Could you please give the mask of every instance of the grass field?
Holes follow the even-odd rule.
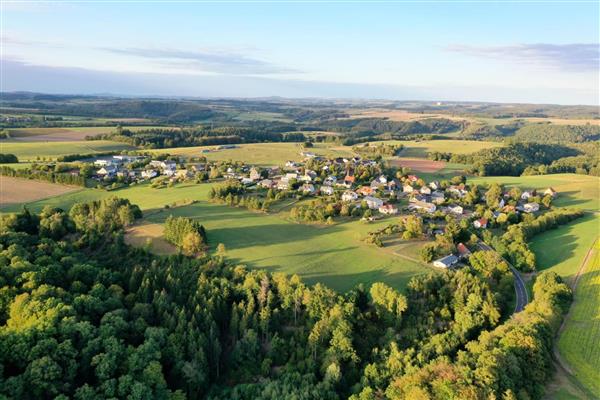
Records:
[[[65,142],[66,141],[84,141],[86,136],[91,136],[101,134],[107,134],[115,131],[115,126],[104,126],[102,127],[62,127],[40,128],[13,128],[8,130],[11,137],[10,141],[25,141],[29,142],[42,141],[46,142],[55,141]],[[125,126],[122,128],[134,131],[153,128],[157,128],[160,126]]]
[[[84,154],[137,149],[135,147],[122,143],[111,141],[83,141],[61,142],[12,142],[0,141],[0,152],[3,153],[15,154],[19,159],[19,161],[35,161],[38,157],[41,159],[55,159],[60,156],[72,154]]]
[[[107,192],[102,190],[90,189],[29,203],[28,207],[33,211],[39,211],[46,205],[67,209],[77,202],[95,200],[113,195],[128,198],[144,210],[146,223],[161,224],[170,214],[197,218],[207,229],[211,248],[223,242],[227,249],[227,256],[237,262],[246,264],[252,268],[262,268],[289,273],[299,273],[308,283],[323,282],[335,289],[346,290],[361,282],[366,284],[376,281],[383,281],[397,288],[403,288],[412,276],[433,270],[410,259],[418,252],[421,242],[407,243],[382,250],[374,246],[365,244],[361,239],[370,231],[380,228],[391,222],[391,218],[368,224],[357,221],[340,223],[332,226],[319,226],[298,224],[288,221],[286,211],[269,215],[205,202],[211,184],[180,184],[172,188],[156,189],[143,185]],[[164,205],[185,199],[201,201],[192,205],[164,210]],[[4,212],[19,211],[20,205],[0,208]],[[145,244],[145,235],[138,235],[137,244]],[[406,253],[409,259],[394,255],[394,251]]]
[[[498,147],[504,146],[502,143],[481,141],[463,140],[435,140],[413,141],[404,141],[394,140],[392,141],[386,141],[382,143],[397,144],[403,144],[405,147],[399,155],[400,157],[426,158],[428,152],[438,151],[441,152],[449,152],[457,154],[468,154],[476,152],[483,149]]]
[[[562,333],[558,341],[559,351],[568,363],[578,381],[584,385],[596,398],[600,398],[600,309],[600,242],[596,242],[583,270],[576,289],[573,302]]]
[[[145,246],[148,242],[150,245],[150,249],[153,253],[161,255],[172,254],[177,253],[177,248],[163,238],[163,233],[164,229],[162,224],[143,223],[141,224],[137,224],[127,229],[125,236],[125,242],[133,246],[140,247]]]
[[[523,189],[544,189],[551,187],[558,191],[558,197],[552,204],[563,207],[571,207],[594,211],[600,211],[600,178],[592,176],[573,174],[553,174],[551,175],[540,175],[534,176],[512,177],[503,176],[499,177],[479,177],[469,178],[468,182],[481,184],[486,183],[498,183],[508,186],[517,186]]]
[[[0,176],[0,208],[7,206],[20,207],[21,204],[50,197],[59,196],[63,194],[83,190],[77,187],[55,184],[48,182],[31,180],[2,176]]]
[[[300,143],[260,143],[256,144],[251,144],[235,145],[238,147],[231,149],[225,149],[202,154],[202,149],[213,149],[217,146],[187,147],[152,150],[157,154],[168,154],[189,157],[195,157],[204,156],[211,161],[227,160],[238,161],[243,161],[250,164],[266,166],[279,165],[284,164],[287,160],[300,161],[304,157],[299,154],[303,149]],[[307,150],[318,155],[339,157],[353,155],[352,151],[350,147],[339,146],[335,147],[324,143],[316,143],[313,148]]]

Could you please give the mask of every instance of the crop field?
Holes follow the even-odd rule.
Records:
[[[469,178],[468,182],[481,184],[488,183],[498,183],[508,186],[517,186],[523,189],[545,189],[549,187],[553,188],[558,192],[558,196],[553,204],[557,206],[578,208],[591,211],[596,211],[600,210],[600,178],[592,176],[573,174],[554,174],[550,175],[545,175],[514,177],[505,176],[499,177],[479,177]]]
[[[437,172],[441,170],[446,166],[446,162],[442,161],[435,161],[418,158],[394,157],[390,162],[391,165],[395,167],[407,167],[412,169],[413,171],[429,173],[433,173]]]
[[[423,242],[409,242],[385,251],[362,241],[367,232],[378,229],[392,222],[394,218],[388,218],[369,224],[358,221],[343,222],[332,226],[323,226],[299,224],[286,220],[287,212],[283,211],[275,214],[254,213],[243,209],[210,203],[206,201],[211,184],[180,184],[171,188],[155,189],[146,184],[109,192],[96,189],[84,189],[80,191],[29,203],[28,207],[33,211],[39,211],[46,205],[68,209],[77,202],[96,200],[110,196],[123,197],[140,206],[144,212],[144,223],[161,224],[170,215],[197,218],[207,229],[210,245],[213,249],[220,243],[224,243],[227,249],[227,256],[236,262],[245,264],[252,268],[261,268],[288,273],[299,273],[308,283],[322,282],[335,289],[346,290],[361,282],[368,284],[375,281],[383,281],[397,288],[403,288],[411,277],[434,270],[410,259],[415,257]],[[145,245],[147,236],[151,240],[157,235],[155,230],[147,235],[138,231],[130,243]],[[199,199],[198,203],[164,210],[164,205]],[[22,207],[15,205],[0,208],[2,212],[16,212]],[[394,252],[406,253],[408,258],[397,256]]]
[[[107,134],[115,131],[115,126],[105,126],[103,127],[79,127],[23,128],[14,128],[8,130],[11,137],[8,141],[29,142],[57,142],[84,141],[86,136],[91,136],[101,134]],[[158,128],[158,126],[124,126],[123,128],[135,131],[140,130],[154,128]]]
[[[558,349],[567,362],[577,380],[584,385],[595,398],[600,397],[600,381],[597,376],[600,369],[600,247],[597,241],[587,261],[578,283],[573,302],[563,330],[558,341]]]
[[[229,160],[236,161],[243,161],[250,164],[266,166],[280,165],[285,163],[287,160],[298,161],[304,159],[300,154],[303,149],[300,143],[259,143],[255,144],[248,144],[236,145],[236,148],[211,151],[207,153],[201,152],[204,150],[212,150],[217,146],[186,147],[152,150],[157,154],[168,154],[189,157],[197,157],[204,156],[211,161]],[[305,150],[319,155],[339,157],[353,155],[351,148],[340,146],[334,147],[328,144],[320,143],[316,143],[313,148]]]
[[[78,187],[56,184],[48,182],[31,180],[2,176],[0,176],[0,208],[8,206],[18,207],[20,210],[20,205],[24,203],[61,195],[67,193],[75,192],[83,189]]]
[[[127,144],[111,141],[83,141],[61,142],[8,142],[4,141],[0,142],[0,152],[12,154],[16,155],[20,161],[34,161],[37,159],[55,159],[60,156],[72,154],[85,154],[129,150],[135,150],[136,148]]]

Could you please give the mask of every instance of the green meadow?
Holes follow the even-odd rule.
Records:
[[[249,164],[265,166],[282,165],[288,160],[299,161],[305,158],[299,153],[304,151],[301,143],[259,143],[255,144],[250,144],[234,145],[237,147],[230,149],[224,149],[203,153],[203,150],[212,150],[218,146],[206,146],[173,148],[154,150],[150,152],[157,154],[167,154],[188,157],[199,157],[204,156],[210,161],[243,161]],[[351,156],[354,154],[350,147],[339,146],[335,146],[325,143],[315,143],[314,147],[304,150],[323,156],[334,157]]]
[[[28,208],[37,211],[48,205],[66,209],[78,202],[95,200],[113,195],[126,198],[143,208],[146,222],[161,223],[170,215],[184,216],[198,219],[207,229],[211,248],[223,242],[227,249],[227,257],[238,263],[247,265],[251,268],[263,268],[302,276],[309,283],[322,282],[337,290],[347,290],[359,283],[368,284],[380,280],[398,288],[403,288],[411,277],[434,270],[415,261],[395,255],[394,251],[405,253],[412,259],[423,242],[407,242],[400,248],[380,249],[362,241],[367,232],[380,228],[391,222],[389,218],[369,224],[358,221],[343,222],[329,226],[308,225],[295,223],[288,220],[286,211],[270,214],[252,212],[242,209],[206,202],[210,184],[179,184],[172,188],[154,189],[145,184],[110,192],[94,189],[85,189],[60,196],[29,203]],[[165,210],[164,206],[186,200],[199,200],[194,204]],[[0,208],[2,212],[18,211],[20,206]]]
[[[0,142],[0,153],[16,154],[20,161],[34,161],[37,159],[56,159],[57,157],[72,154],[85,154],[129,150],[135,150],[136,148],[127,144],[111,141],[81,141],[61,142],[57,141],[53,142],[8,142],[4,141]]]
[[[468,140],[450,140],[433,140],[411,141],[393,140],[381,142],[372,142],[375,144],[379,143],[398,144],[402,144],[405,148],[400,152],[399,156],[404,157],[425,158],[427,157],[427,153],[436,151],[441,152],[448,152],[456,154],[468,154],[476,152],[483,149],[498,147],[502,147],[504,144],[497,142],[480,141]]]
[[[561,354],[571,368],[576,379],[586,388],[593,398],[600,398],[600,382],[599,378],[600,363],[600,246],[597,241],[588,260],[578,283],[573,302],[563,330],[558,341],[558,348]]]

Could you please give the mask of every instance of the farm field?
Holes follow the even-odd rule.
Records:
[[[446,166],[446,162],[442,161],[438,161],[428,160],[420,158],[394,157],[390,162],[391,165],[395,167],[408,167],[415,171],[429,173],[433,173],[437,172],[441,170]]]
[[[596,239],[600,234],[600,215],[596,215],[588,214],[582,218],[552,230],[547,231],[535,236],[530,242],[531,248],[536,255],[538,270],[544,270],[548,269],[557,273],[567,280],[571,286],[584,258]]]
[[[451,140],[434,140],[412,141],[391,140],[380,142],[371,142],[374,143],[401,144],[405,147],[400,153],[399,156],[409,158],[426,158],[428,152],[438,151],[439,152],[449,152],[457,154],[468,154],[476,152],[483,149],[498,147],[502,147],[503,143],[485,141],[463,140]]]
[[[73,186],[69,186],[40,181],[23,179],[4,176],[0,176],[0,208],[7,206],[12,206],[21,209],[21,204],[50,197],[59,196],[66,193],[76,192],[83,189]]]
[[[60,142],[8,142],[4,141],[0,142],[0,152],[12,154],[16,155],[20,161],[35,161],[38,157],[41,159],[55,159],[60,156],[72,154],[83,154],[107,152],[114,151],[135,150],[136,148],[127,144],[111,141],[82,141]]]
[[[48,142],[84,141],[86,136],[90,136],[114,132],[115,126],[103,126],[101,127],[73,127],[29,128],[16,128],[8,129],[11,138],[8,142],[14,141],[23,142],[35,142],[39,141]],[[128,129],[134,131],[153,128],[159,128],[159,126],[123,126],[124,129]]]
[[[561,354],[568,364],[577,380],[586,387],[595,398],[600,397],[600,381],[597,376],[600,369],[600,247],[597,241],[588,259],[578,283],[574,296],[574,300],[566,320],[564,328],[558,340],[558,348]]]
[[[397,288],[403,288],[412,276],[432,271],[431,267],[394,255],[394,250],[414,257],[423,242],[404,243],[403,247],[393,248],[383,251],[360,240],[370,231],[378,229],[393,221],[389,218],[369,224],[358,221],[345,222],[330,226],[320,226],[299,224],[286,220],[287,213],[270,214],[256,213],[242,209],[206,202],[211,184],[181,184],[167,189],[155,189],[142,185],[108,192],[103,190],[89,189],[28,203],[28,208],[37,212],[47,205],[68,209],[76,202],[96,200],[110,196],[124,197],[141,207],[145,214],[144,223],[160,224],[170,215],[197,218],[207,229],[211,248],[216,247],[220,243],[225,243],[228,258],[253,268],[261,268],[288,273],[298,273],[309,283],[322,282],[335,289],[346,290],[361,282],[366,284],[376,281],[383,281]],[[201,200],[194,204],[165,210],[163,206],[185,200]],[[145,244],[145,237],[156,237],[155,233],[146,235],[138,233],[131,243]],[[1,212],[13,212],[21,209],[20,204],[1,208]]]
[[[544,175],[513,177],[508,176],[494,177],[477,177],[469,178],[467,182],[481,184],[494,182],[508,186],[517,186],[523,189],[544,189],[551,187],[558,191],[558,197],[552,204],[563,207],[572,207],[592,211],[600,211],[600,178],[586,175],[570,174],[553,174],[551,175]]]
[[[359,110],[353,109],[346,110],[346,112],[350,115],[349,119],[366,118],[385,118],[392,121],[415,121],[433,118],[441,118],[459,121],[469,121],[473,119],[472,117],[463,117],[440,113],[430,113],[412,112],[404,110],[376,109]]]
[[[250,164],[265,166],[282,165],[288,160],[298,161],[303,158],[300,154],[303,149],[300,143],[258,143],[256,144],[248,144],[236,145],[236,148],[219,150],[206,153],[202,153],[202,150],[209,149],[213,149],[217,146],[184,147],[155,150],[151,151],[156,154],[165,154],[193,157],[205,156],[210,161],[228,160],[237,161],[243,161]],[[339,146],[335,147],[324,143],[316,143],[314,147],[306,150],[319,155],[339,157],[344,156],[351,156],[353,153],[350,147]]]

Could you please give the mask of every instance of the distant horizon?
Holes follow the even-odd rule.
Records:
[[[433,101],[437,100],[535,104],[600,105],[600,2],[556,3],[440,2],[433,7],[426,3],[405,2],[375,3],[315,3],[287,2],[276,3],[245,2],[151,2],[1,2],[2,90],[69,94],[114,93],[137,96],[240,97],[337,98]]]

